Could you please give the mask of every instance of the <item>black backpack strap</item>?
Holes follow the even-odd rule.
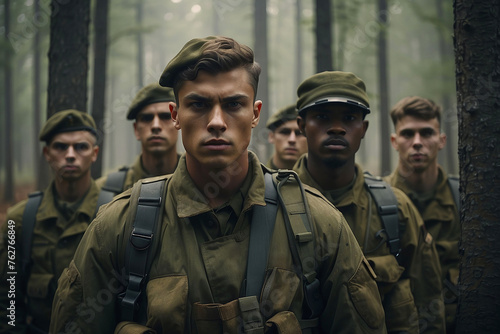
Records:
[[[303,284],[304,296],[306,307],[303,313],[304,319],[313,319],[318,317],[324,308],[323,302],[320,290],[320,283],[317,278],[316,265],[316,260],[314,254],[314,240],[310,213],[303,186],[298,176],[294,171],[288,170],[279,170],[277,174],[277,191],[279,200],[283,210],[286,229],[292,255],[297,268],[297,274],[302,278]]]
[[[365,184],[372,197],[377,205],[379,215],[381,219],[388,238],[388,245],[391,252],[397,259],[401,249],[399,231],[398,203],[394,193],[389,184],[380,178],[374,177],[368,173],[364,172]]]
[[[29,194],[28,201],[25,208],[23,215],[23,221],[21,243],[22,250],[21,255],[21,270],[24,278],[27,282],[30,269],[31,261],[31,254],[33,235],[35,225],[36,221],[36,215],[41,202],[43,197],[43,192],[38,191]]]
[[[277,192],[270,173],[265,173],[265,196],[266,206],[254,206],[252,220],[250,230],[250,236],[246,277],[246,296],[260,296],[260,292],[264,281],[269,250],[272,236],[276,219],[277,209]]]
[[[154,247],[153,242],[154,234],[160,231],[163,208],[163,199],[166,181],[165,179],[145,183],[139,182],[133,188],[139,187],[139,196],[137,202],[137,207],[132,230],[125,254],[126,258],[125,265],[126,275],[128,275],[128,284],[121,303],[122,307],[122,321],[133,321],[135,317],[139,304],[140,297],[149,272],[152,260],[151,254]],[[135,205],[131,202],[131,206]]]
[[[129,167],[122,167],[117,171],[109,174],[104,185],[101,189],[97,202],[97,211],[101,205],[108,203],[112,200],[114,196],[115,196],[123,191],[124,183]]]
[[[459,178],[454,176],[448,176],[448,183],[453,196],[454,201],[459,212],[460,212],[461,205],[460,201],[459,182]]]

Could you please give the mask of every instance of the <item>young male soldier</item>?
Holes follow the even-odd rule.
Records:
[[[0,284],[0,310],[1,316],[0,333],[43,333],[48,332],[53,298],[59,276],[70,263],[79,242],[95,214],[99,190],[91,177],[90,170],[92,163],[96,161],[99,149],[96,143],[96,127],[93,118],[86,113],[75,110],[64,110],[56,113],[48,119],[41,131],[39,138],[46,143],[43,153],[54,174],[54,179],[43,193],[31,194],[29,200],[25,200],[10,208],[7,213],[7,221],[2,227],[2,244],[0,248],[0,264],[2,285]]]
[[[305,80],[298,88],[297,108],[299,112],[298,124],[307,139],[309,153],[298,160],[294,168],[303,182],[316,188],[342,212],[364,253],[375,271],[384,309],[388,333],[418,333],[420,326],[420,331],[428,333],[442,333],[444,326],[439,260],[432,238],[427,232],[417,211],[409,199],[398,189],[391,190],[388,184],[385,190],[383,182],[365,176],[360,166],[355,163],[355,155],[368,128],[368,121],[364,118],[370,111],[365,85],[361,79],[349,72],[332,71],[316,74]],[[373,190],[369,191],[367,182],[374,180]],[[390,200],[383,203],[379,195],[386,197]]]
[[[252,130],[258,123],[262,102],[255,99],[260,66],[256,63],[251,49],[228,37],[210,37],[190,40],[166,66],[159,83],[174,88],[177,104],[170,106],[175,127],[180,130],[186,151],[173,175],[141,181],[129,191],[120,194],[100,212],[83,239],[70,266],[61,276],[53,310],[51,332],[58,333],[70,329],[96,334],[138,328],[143,332],[150,328],[159,333],[264,333],[265,326],[269,331],[293,333],[317,331],[327,333],[360,333],[385,332],[384,315],[375,281],[356,241],[341,214],[315,190],[305,186],[304,195],[307,200],[313,234],[304,231],[294,235],[290,246],[287,237],[283,206],[279,205],[276,216],[264,220],[276,223],[265,245],[249,251],[254,229],[262,225],[251,217],[266,205],[264,194],[266,167],[260,164],[256,155],[247,150]],[[127,218],[130,210],[151,209],[130,199],[139,185],[146,187],[148,182],[164,184],[166,188],[161,199],[162,218],[159,232],[154,235],[153,256],[139,304],[126,310],[117,298],[123,289],[114,275],[122,272],[127,245],[133,242],[137,249],[128,248],[133,254],[148,246],[136,238],[140,232],[137,228],[131,238],[132,223]],[[305,247],[314,242],[314,252],[302,264],[302,270],[295,266],[291,249],[296,249],[296,242]],[[247,261],[252,264],[255,256],[266,244],[270,251],[259,264],[263,269],[257,273],[264,283],[255,285],[252,277],[256,272],[247,269]],[[305,211],[300,194],[292,206],[298,218]],[[313,309],[306,306],[305,295],[322,303],[321,308]],[[281,199],[287,197],[295,182],[289,182],[281,188]],[[126,292],[139,282],[130,269],[130,281]],[[303,289],[303,284],[313,290],[317,289],[314,297]],[[151,197],[143,199],[144,204],[159,203]],[[264,239],[266,235],[257,233],[257,239]],[[129,322],[122,322],[125,315]]]
[[[137,94],[132,102],[127,114],[127,119],[135,120],[133,124],[136,138],[141,142],[142,151],[131,167],[123,167],[118,171],[99,178],[96,182],[102,189],[100,200],[104,203],[109,202],[113,196],[127,189],[131,188],[134,183],[140,179],[172,173],[175,169],[180,157],[176,148],[178,136],[178,132],[174,127],[171,117],[169,106],[175,99],[172,88],[163,87],[156,83],[152,83],[142,88]]]
[[[266,126],[270,131],[268,137],[268,141],[274,145],[274,152],[273,154],[267,163],[266,166],[272,169],[292,169],[295,163],[301,155],[307,152],[307,143],[306,139],[299,130],[296,119],[297,117],[297,110],[296,110],[295,104],[286,107],[273,114],[269,119]]]
[[[429,232],[434,238],[439,255],[442,271],[443,288],[446,314],[446,328],[448,333],[455,333],[455,315],[457,303],[457,287],[459,268],[459,261],[458,242],[460,237],[461,229],[457,207],[451,186],[455,183],[456,190],[458,190],[458,181],[449,179],[446,173],[438,163],[437,159],[438,153],[446,144],[446,135],[440,131],[441,113],[441,108],[432,101],[418,96],[402,98],[391,110],[391,116],[396,131],[391,136],[391,143],[399,154],[398,167],[387,179],[393,186],[399,188],[409,196],[419,211]]]

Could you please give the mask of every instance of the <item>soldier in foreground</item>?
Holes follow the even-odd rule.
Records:
[[[295,163],[301,155],[307,152],[307,141],[298,128],[296,119],[298,114],[294,104],[281,109],[270,117],[266,125],[269,130],[268,140],[274,147],[274,153],[266,164],[266,166],[272,169],[292,169]]]
[[[446,141],[446,135],[441,132],[441,108],[432,101],[418,96],[403,98],[393,107],[390,114],[396,131],[390,136],[392,145],[399,155],[398,165],[395,171],[386,179],[391,185],[400,189],[407,194],[419,211],[429,232],[434,238],[439,255],[442,270],[443,292],[446,315],[446,333],[455,333],[455,316],[458,298],[459,253],[458,244],[461,233],[461,229],[458,211],[458,179],[449,177],[437,161],[439,151],[445,147]]]
[[[294,167],[302,182],[316,188],[341,211],[352,230],[363,252],[375,271],[384,309],[388,333],[442,333],[444,329],[443,301],[441,295],[440,266],[437,252],[431,236],[426,230],[416,209],[404,193],[397,189],[392,189],[382,180],[364,174],[361,166],[355,163],[355,155],[368,128],[368,121],[364,118],[370,111],[364,82],[354,74],[347,72],[334,71],[315,74],[304,81],[298,88],[297,108],[299,112],[298,123],[300,129],[307,138],[308,154],[301,157]]]
[[[256,155],[248,151],[252,129],[258,124],[262,102],[255,99],[260,68],[250,48],[226,37],[208,37],[189,41],[167,65],[160,79],[160,84],[174,88],[177,104],[170,107],[176,129],[181,130],[185,153],[173,175],[139,181],[131,190],[119,195],[98,214],[82,241],[70,265],[61,276],[55,298],[50,332],[81,331],[85,333],[140,332],[154,330],[158,333],[276,333],[284,331],[288,333],[385,333],[384,315],[373,274],[347,224],[339,212],[314,189],[303,187],[291,172],[280,176],[287,180],[281,181],[257,160]],[[157,232],[145,231],[143,218],[159,216]],[[275,181],[281,186],[274,193],[286,206],[265,198],[275,190]],[[136,194],[160,184],[160,193]],[[268,215],[273,206],[277,211]],[[287,228],[292,235],[289,242]]]
[[[64,268],[68,266],[84,233],[95,215],[99,190],[90,174],[91,165],[96,161],[99,149],[96,143],[96,128],[94,120],[86,113],[75,110],[64,110],[56,113],[47,120],[40,133],[39,139],[45,142],[43,153],[54,175],[54,179],[44,191],[30,194],[30,198],[19,203],[8,210],[6,223],[2,225],[2,235],[0,251],[1,284],[0,285],[0,333],[43,333],[48,331],[51,313],[53,296],[57,286],[57,281]]]

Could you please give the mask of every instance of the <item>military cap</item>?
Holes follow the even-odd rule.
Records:
[[[95,136],[97,136],[96,124],[92,116],[84,112],[73,109],[69,109],[57,112],[48,119],[41,130],[39,136],[39,140],[48,142],[52,139],[54,135],[65,132],[82,131],[89,131]]]
[[[205,45],[208,41],[219,38],[216,36],[210,36],[203,38],[197,38],[193,39],[186,43],[176,56],[168,63],[161,76],[159,80],[159,85],[166,87],[173,87],[175,79],[178,73],[182,71],[197,62],[203,53]]]
[[[172,88],[164,87],[161,86],[157,83],[152,83],[142,88],[136,95],[129,108],[127,115],[127,119],[131,120],[136,118],[137,114],[146,106],[150,104],[162,102],[175,102],[175,98],[174,93]]]
[[[298,114],[296,109],[296,105],[295,104],[284,107],[277,112],[272,115],[271,116],[267,122],[266,127],[270,130],[272,131],[277,128],[282,124],[288,121],[292,120],[296,120]]]
[[[339,103],[348,104],[361,109],[366,114],[370,113],[369,105],[369,101],[364,82],[358,77],[352,73],[348,72],[334,71],[326,71],[314,75],[302,82],[297,89],[298,98],[297,103],[298,114],[304,118],[305,112],[308,108],[326,103]]]

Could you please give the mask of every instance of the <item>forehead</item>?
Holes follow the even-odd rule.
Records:
[[[397,132],[408,129],[417,131],[421,129],[427,128],[431,128],[439,132],[440,125],[437,118],[426,120],[412,116],[405,116],[396,122],[396,130]]]
[[[170,113],[170,111],[169,106],[171,102],[156,102],[158,103],[153,103],[145,106],[145,107],[141,109],[137,115],[149,113],[155,113],[166,112]]]
[[[87,142],[91,143],[95,141],[95,138],[90,132],[86,131],[74,131],[70,132],[65,132],[57,134],[52,138],[51,143],[57,142],[71,144],[69,143]]]
[[[296,120],[290,120],[288,121],[287,121],[276,128],[275,131],[278,131],[282,129],[298,129],[298,125]]]

